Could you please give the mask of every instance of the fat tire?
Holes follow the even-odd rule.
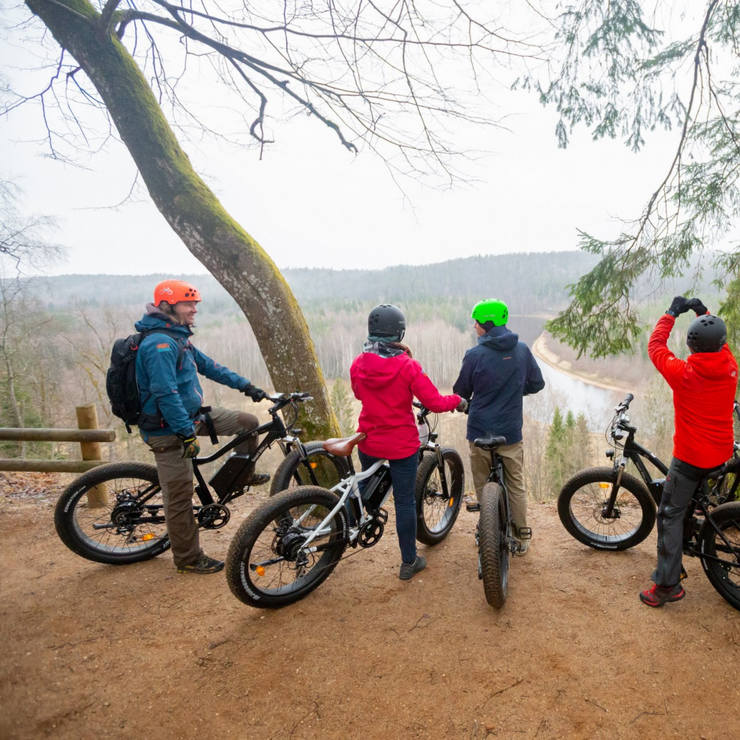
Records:
[[[464,465],[462,459],[455,449],[445,447],[441,452],[448,473],[447,480],[450,497],[447,501],[444,513],[439,522],[436,526],[430,527],[426,519],[425,499],[429,494],[428,488],[435,471],[438,471],[437,456],[433,451],[424,455],[418,469],[416,483],[415,495],[417,515],[417,541],[427,545],[435,545],[444,540],[453,528],[460,510],[464,483]]]
[[[134,551],[113,552],[110,545],[98,544],[84,533],[78,523],[77,514],[84,504],[87,492],[94,487],[118,479],[139,479],[145,483],[157,485],[159,480],[156,466],[150,464],[125,462],[101,465],[76,478],[61,494],[56,504],[54,519],[56,531],[63,543],[72,551],[82,557],[95,562],[114,565],[125,565],[145,561],[157,556],[170,548],[169,538],[166,534],[153,540],[151,545],[143,544]]]
[[[479,531],[479,553],[482,577],[486,599],[489,605],[498,609],[502,608],[506,602],[508,587],[508,572],[510,556],[507,540],[505,507],[503,499],[504,493],[502,486],[498,483],[490,482],[483,487],[480,498]]]
[[[281,518],[282,513],[294,507],[315,504],[323,506],[329,513],[340,500],[335,494],[317,486],[303,486],[279,493],[269,499],[245,519],[238,529],[230,545],[226,560],[226,578],[230,589],[236,598],[249,606],[274,609],[286,606],[304,598],[326,580],[338,563],[347,544],[325,550],[311,578],[302,586],[285,593],[266,593],[253,581],[250,573],[249,560],[252,549],[262,534],[270,528],[274,528]],[[341,507],[334,519],[336,529],[335,534],[346,540],[348,533],[347,511]]]
[[[282,461],[273,475],[270,491],[270,497],[290,488],[291,484],[295,487],[295,480],[294,476],[302,464],[299,450],[293,449]],[[323,449],[323,441],[312,441],[304,445],[308,459],[319,457],[330,461],[333,465],[337,476],[335,481],[318,481],[322,487],[329,488],[339,482],[351,473],[350,466],[347,459],[335,456]],[[302,481],[302,485],[314,485],[306,473],[300,477],[305,477],[308,482]]]
[[[614,551],[622,551],[635,546],[645,540],[655,525],[656,513],[655,502],[642,482],[630,474],[623,473],[620,488],[630,493],[638,503],[641,511],[639,523],[633,529],[621,535],[605,535],[593,531],[580,522],[573,514],[571,503],[578,491],[591,484],[606,483],[611,485],[614,477],[613,469],[606,467],[594,467],[577,473],[564,483],[558,498],[558,515],[566,531],[578,541],[595,549]],[[594,507],[599,507],[602,502],[594,501]]]
[[[735,557],[739,563],[733,569],[701,556],[705,554],[718,557],[728,560],[732,560],[732,553],[717,551],[718,541],[726,549],[722,540],[718,538],[717,534],[709,518],[705,519],[699,534],[699,545],[701,562],[705,573],[715,590],[735,609],[740,610],[740,502],[730,502],[719,506],[711,510],[710,514],[711,518],[718,527],[729,534],[731,542],[735,548]]]

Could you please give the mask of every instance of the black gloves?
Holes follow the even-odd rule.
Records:
[[[688,306],[693,310],[694,310],[697,316],[701,316],[705,315],[710,312],[700,299],[694,298],[688,301]]]
[[[688,311],[691,307],[688,299],[682,296],[675,296],[669,309],[665,313],[674,317],[675,317]]]
[[[455,411],[457,411],[461,413],[465,413],[468,409],[468,403],[466,399],[462,398],[461,399],[461,400],[457,407],[456,406]]]
[[[251,384],[247,384],[242,390],[243,393],[249,397],[255,402],[258,402],[268,397],[268,394],[263,390]]]
[[[200,446],[194,434],[189,436],[181,434],[177,434],[183,445],[183,451],[182,458],[193,458],[198,456],[201,450]]]

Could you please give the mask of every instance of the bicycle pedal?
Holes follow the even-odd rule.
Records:
[[[479,512],[480,510],[480,505],[477,503],[466,503],[466,508],[468,512]]]
[[[679,582],[689,577],[686,571],[682,565],[681,570]]]
[[[528,527],[523,527],[518,529],[518,540],[527,540],[531,539],[532,535],[532,529]]]

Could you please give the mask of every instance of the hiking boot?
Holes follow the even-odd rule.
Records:
[[[652,607],[662,607],[665,603],[679,601],[685,596],[685,591],[680,583],[672,587],[663,587],[655,584],[650,588],[640,593],[640,598],[643,603]]]
[[[214,574],[222,570],[225,564],[224,562],[208,556],[202,553],[199,558],[194,564],[178,566],[177,571],[179,573]]]
[[[270,475],[262,473],[253,473],[251,477],[246,481],[245,486],[254,487],[262,485],[270,481]]]
[[[410,580],[416,573],[425,569],[426,565],[426,559],[422,556],[417,556],[414,563],[402,563],[399,574],[399,578],[402,580]]]

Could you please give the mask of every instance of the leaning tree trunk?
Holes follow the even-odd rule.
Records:
[[[256,241],[230,217],[214,194],[196,173],[177,140],[151,90],[135,61],[116,37],[102,27],[101,16],[87,0],[26,0],[28,6],[46,25],[62,48],[74,57],[97,89],[122,139],[132,156],[156,206],[187,247],[227,290],[244,312],[255,334],[275,388],[279,391],[309,390],[315,400],[304,409],[302,423],[311,438],[331,436],[338,431],[323,377],[304,317],[292,292],[274,263]]]

